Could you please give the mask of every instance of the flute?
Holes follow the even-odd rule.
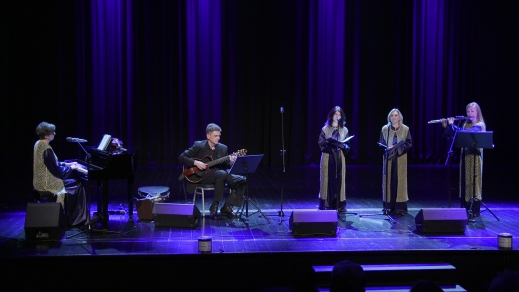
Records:
[[[441,123],[448,122],[448,119],[446,118],[441,118],[443,119],[432,120],[428,122],[428,124]],[[464,120],[468,119],[467,117],[463,116],[456,116],[455,115],[454,120]]]

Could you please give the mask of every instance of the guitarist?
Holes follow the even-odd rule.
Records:
[[[385,169],[386,176],[383,177],[383,186],[382,184],[384,210],[391,214],[404,215],[407,211],[408,192],[407,183],[407,153],[412,146],[412,140],[409,127],[403,124],[403,116],[399,110],[395,108],[389,112],[387,117],[388,123],[382,127],[380,135],[379,143],[387,146],[388,150],[384,156],[384,161],[383,166]]]
[[[231,189],[231,192],[225,203],[220,210],[220,216],[233,217],[233,210],[232,206],[241,206],[246,186],[246,180],[243,176],[227,174],[226,169],[230,168],[236,159],[234,155],[229,156],[229,159],[219,164],[215,165],[211,168],[207,168],[207,162],[228,156],[228,150],[227,146],[219,142],[221,135],[221,128],[213,123],[209,123],[206,128],[206,134],[207,140],[195,141],[193,146],[183,152],[179,157],[179,162],[187,167],[197,167],[203,174],[198,182],[200,184],[214,184],[214,199],[209,209],[211,218],[217,219],[219,204],[224,200],[224,187],[226,182]],[[196,188],[197,184],[188,181],[187,192],[193,194]]]

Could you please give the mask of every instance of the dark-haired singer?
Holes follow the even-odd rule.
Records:
[[[319,202],[318,209],[323,210],[336,209],[340,212],[346,212],[346,184],[345,180],[346,176],[346,155],[350,149],[348,142],[341,143],[348,135],[348,130],[346,126],[344,110],[338,106],[334,106],[329,112],[325,123],[321,130],[318,141],[318,144],[321,150],[320,173],[320,183]],[[337,141],[332,142],[330,138]]]

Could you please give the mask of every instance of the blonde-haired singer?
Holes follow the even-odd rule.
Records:
[[[382,185],[383,203],[384,211],[390,214],[395,214],[404,215],[407,211],[408,192],[407,181],[407,153],[412,146],[412,138],[410,132],[409,127],[403,124],[403,116],[399,109],[394,108],[389,113],[387,118],[388,124],[384,125],[381,130],[379,143],[385,145],[388,149],[384,155],[383,165],[386,175],[383,176]]]

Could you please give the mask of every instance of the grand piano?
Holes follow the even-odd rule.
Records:
[[[109,181],[116,179],[126,179],[127,183],[129,210],[129,215],[132,219],[133,211],[133,200],[132,193],[134,178],[134,155],[129,153],[121,153],[113,154],[107,151],[98,149],[94,147],[84,147],[88,155],[83,159],[73,160],[82,165],[82,169],[77,169],[80,177],[85,180],[88,180],[88,191],[89,196],[88,201],[88,206],[90,206],[91,196],[94,194],[90,194],[90,182],[97,181],[97,210],[98,220],[102,225],[103,228],[107,228],[109,217],[108,211],[109,193]],[[101,189],[101,198],[99,198],[99,189]]]

